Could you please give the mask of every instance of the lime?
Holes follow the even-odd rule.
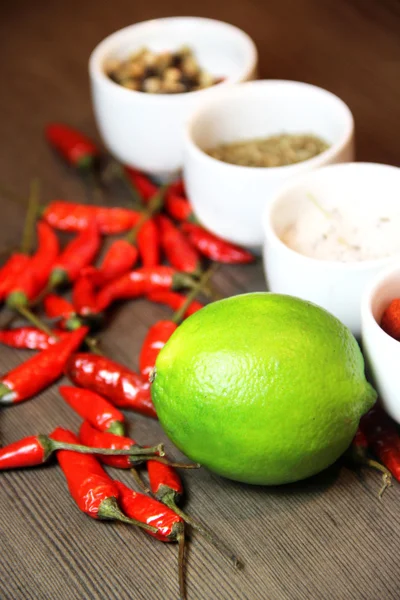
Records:
[[[342,323],[322,308],[294,297],[270,293],[250,293],[229,298],[210,304],[183,322],[160,352],[157,359],[151,391],[160,422],[170,439],[191,459],[228,478],[252,484],[280,484],[306,478],[331,465],[349,446],[357,429],[360,417],[376,402],[376,392],[365,379],[363,358],[355,338]]]

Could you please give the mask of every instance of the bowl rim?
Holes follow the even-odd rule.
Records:
[[[342,110],[346,128],[344,134],[339,140],[324,151],[316,156],[304,161],[290,165],[275,167],[256,167],[241,165],[237,165],[225,162],[208,155],[195,141],[193,135],[193,130],[196,120],[209,110],[229,99],[227,88],[211,99],[207,103],[203,102],[190,116],[184,128],[184,145],[200,159],[207,163],[226,170],[228,175],[235,170],[244,174],[248,173],[252,176],[263,177],[267,174],[276,175],[280,173],[290,176],[307,168],[315,168],[323,165],[344,149],[352,139],[354,135],[354,117],[348,105],[340,98],[328,90],[302,81],[275,79],[262,79],[260,80],[238,82],[229,89],[231,96],[236,92],[246,94],[246,91],[258,88],[265,89],[281,87],[313,90],[336,102],[337,106]]]
[[[400,349],[400,342],[384,331],[374,316],[372,309],[372,303],[376,296],[377,292],[377,288],[381,286],[385,281],[389,280],[395,274],[400,274],[400,257],[399,262],[391,265],[379,272],[367,285],[362,296],[361,303],[362,331],[362,336],[365,337],[366,325],[367,320],[367,327],[372,327],[382,339],[382,342],[393,345],[394,350],[396,346],[398,352]]]
[[[400,264],[400,251],[392,255],[375,259],[362,260],[358,261],[353,260],[344,262],[337,260],[330,260],[320,259],[302,254],[288,247],[280,238],[276,233],[272,223],[272,216],[274,211],[279,204],[286,193],[290,191],[295,191],[298,185],[301,184],[310,177],[317,176],[323,172],[335,170],[362,169],[378,169],[396,171],[400,175],[400,168],[393,165],[388,165],[383,163],[363,162],[355,162],[350,162],[331,164],[322,167],[302,174],[295,179],[284,183],[279,189],[266,207],[264,211],[262,219],[264,234],[264,246],[268,238],[268,243],[273,245],[289,256],[294,260],[312,265],[316,268],[328,268],[334,270],[339,270],[352,272],[356,271],[360,272],[381,266],[389,265],[398,257]]]
[[[203,17],[189,16],[177,16],[151,19],[131,24],[113,32],[101,40],[92,51],[89,58],[88,67],[90,77],[106,86],[110,91],[123,94],[126,100],[130,97],[149,102],[157,103],[162,102],[177,103],[183,98],[206,93],[213,89],[229,86],[250,76],[255,71],[258,60],[258,54],[256,46],[253,40],[246,32],[232,24],[220,20]],[[205,27],[211,24],[231,32],[239,40],[246,52],[246,64],[234,74],[227,77],[222,81],[212,86],[199,90],[175,94],[151,94],[126,88],[111,80],[106,74],[103,68],[103,64],[106,58],[106,47],[115,40],[115,46],[118,47],[118,39],[124,37],[130,32],[134,33],[136,31],[149,26],[153,23],[160,23],[167,26],[178,22],[200,24]]]

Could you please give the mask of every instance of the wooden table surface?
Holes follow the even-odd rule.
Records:
[[[88,88],[87,61],[90,51],[101,38],[127,24],[151,18],[192,13],[227,20],[245,29],[254,39],[260,52],[261,72],[263,77],[303,80],[326,88],[341,96],[351,107],[356,121],[358,159],[397,164],[399,152],[400,110],[400,2],[396,0],[314,0],[269,2],[258,0],[238,0],[229,6],[209,0],[198,3],[175,0],[138,3],[126,0],[70,0],[66,2],[15,0],[3,8],[0,22],[1,76],[0,111],[0,181],[23,195],[33,177],[40,176],[44,200],[59,197],[81,200],[85,197],[79,181],[49,151],[43,139],[43,128],[49,120],[65,121],[96,137]],[[187,510],[209,524],[241,557],[247,567],[238,573],[200,537],[194,533],[187,561],[188,598],[220,600],[243,599],[294,600],[399,599],[400,511],[400,488],[396,483],[379,502],[377,495],[381,477],[372,471],[355,471],[340,463],[312,480],[279,488],[248,487],[224,480],[204,470],[186,473]],[[96,522],[81,514],[69,497],[62,473],[55,464],[45,468],[3,473],[0,489],[0,599],[34,599],[170,600],[177,599],[176,546],[162,544],[127,526]],[[32,401],[1,411],[1,445],[36,432],[49,432],[58,424],[76,429],[80,421],[58,396],[56,385]],[[102,338],[107,354],[136,368],[139,348],[149,325],[169,312],[140,300],[126,304],[117,311]],[[249,267],[223,267],[214,279],[226,295],[265,289],[260,263]],[[22,230],[23,212],[21,206],[1,197],[1,245],[17,243]],[[141,442],[166,440],[157,422],[135,416],[131,433]],[[1,348],[0,361],[2,373],[19,363],[28,354]],[[174,458],[180,454],[166,443]]]

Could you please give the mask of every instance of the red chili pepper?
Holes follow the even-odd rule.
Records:
[[[71,451],[61,450],[56,453],[58,461],[65,476],[70,493],[80,510],[93,518],[118,520],[135,525],[156,533],[157,529],[125,516],[122,512],[118,504],[119,491],[115,483],[107,474],[96,459],[90,455],[85,455]],[[70,431],[58,427],[51,435],[52,439],[61,442],[72,443],[79,443],[78,438]]]
[[[137,242],[139,254],[140,255],[143,267],[149,268],[154,267],[160,264],[160,236],[158,228],[154,219],[149,219],[143,224],[138,233],[137,238]]]
[[[393,300],[385,310],[382,316],[380,325],[385,332],[396,340],[400,340],[400,299],[397,298]]]
[[[59,230],[71,232],[81,232],[87,229],[91,223],[96,222],[100,233],[104,235],[111,235],[121,233],[132,229],[139,220],[141,213],[129,209],[117,207],[110,207],[87,205],[60,200],[54,200],[45,209],[43,213],[43,218],[53,227]]]
[[[117,408],[104,398],[98,394],[90,390],[68,386],[60,386],[59,391],[64,400],[84,419],[85,419],[100,431],[112,433],[120,436],[124,435],[124,424],[125,420],[124,416]]]
[[[87,353],[78,353],[71,356],[66,365],[66,373],[73,383],[79,386],[93,391],[110,400],[115,406],[133,410],[151,417],[157,417],[150,395],[149,383],[144,381],[141,376],[127,368],[105,357]]]
[[[375,407],[361,418],[360,426],[368,441],[368,443],[374,453],[395,478],[400,482],[400,438],[395,425],[391,419],[385,414],[381,408]]]
[[[100,287],[125,274],[133,268],[138,258],[138,250],[126,240],[121,239],[113,242],[109,247],[99,268],[89,267],[82,272],[87,275],[96,287]]]
[[[59,244],[58,239],[51,227],[46,222],[39,222],[37,226],[38,247],[36,252],[27,263],[21,273],[16,277],[14,282],[7,297],[7,304],[12,307],[25,306],[42,291],[48,280],[51,271],[57,259],[59,252]]]
[[[193,223],[185,222],[181,224],[181,228],[195,248],[206,257],[211,260],[228,264],[242,264],[249,263],[254,261],[254,256],[249,252],[220,238],[209,232],[200,226]]]
[[[54,294],[48,294],[44,299],[44,308],[46,316],[50,318],[58,318],[68,319],[76,314],[73,305],[69,301],[62,297],[58,295]]]
[[[92,263],[99,250],[101,242],[101,239],[96,222],[92,222],[87,229],[79,234],[70,242],[67,245],[59,257],[57,263],[52,270],[50,277],[50,281],[51,285],[55,286],[75,281],[80,274],[83,268]]]
[[[52,147],[72,166],[81,170],[90,170],[100,155],[100,149],[88,137],[72,127],[59,123],[52,123],[46,126],[45,133],[45,137]]]
[[[98,225],[100,233],[106,235],[113,235],[128,231],[134,227],[141,217],[141,213],[130,209],[118,207],[95,207],[95,219]]]
[[[97,300],[98,309],[101,311],[108,307],[113,302],[118,300],[135,298],[142,296],[159,289],[169,290],[181,287],[192,287],[193,281],[189,274],[179,272],[171,267],[165,266],[159,266],[151,268],[142,267],[133,271],[110,283],[100,290]]]
[[[40,350],[44,350],[57,343],[57,338],[64,339],[70,334],[62,330],[55,330],[53,336],[50,335],[35,327],[27,326],[8,330],[0,330],[0,343],[7,345],[14,348]]]
[[[86,420],[81,425],[79,433],[79,439],[84,445],[96,448],[108,448],[114,450],[133,450],[139,447],[135,440],[122,436],[97,430]],[[149,458],[145,456],[141,456],[137,457],[132,455],[126,455],[124,456],[100,456],[99,459],[105,464],[121,469],[132,469],[132,466],[139,464]]]
[[[144,267],[154,267],[159,264],[160,254],[160,246],[159,233],[154,220],[152,217],[161,210],[164,202],[167,186],[162,186],[156,190],[156,192],[149,201],[146,208],[138,222],[135,226],[128,234],[125,239],[132,244],[137,244],[142,263]]]
[[[195,284],[190,292],[180,305],[170,320],[161,320],[155,323],[149,330],[143,343],[139,358],[140,370],[144,377],[152,381],[151,375],[155,366],[156,360],[160,351],[164,346],[185,316],[188,309],[192,304],[195,297],[205,285],[215,270],[215,265],[213,265],[203,274],[201,279]]]
[[[47,317],[52,319],[57,318],[61,318],[60,326],[64,329],[72,331],[81,327],[82,326],[82,322],[76,314],[73,305],[64,298],[55,294],[47,294],[44,299],[44,310]]]
[[[183,485],[180,478],[175,469],[168,465],[151,460],[147,462],[147,467],[149,478],[149,482],[151,490],[155,497],[174,510],[173,505],[179,502],[184,493]]]
[[[35,255],[33,256],[30,267],[33,270],[34,274],[36,290],[35,289],[36,295],[42,290],[47,283],[48,279],[56,261],[60,251],[58,238],[52,228],[45,221],[40,221],[37,225],[38,249]]]
[[[165,216],[159,215],[156,220],[160,230],[161,245],[168,262],[175,268],[180,271],[196,274],[200,272],[201,268],[201,264],[200,257],[198,252],[183,233]]]
[[[115,449],[96,447],[95,448],[81,445],[78,439],[78,443],[70,443],[57,441],[43,434],[34,436],[29,436],[0,448],[0,470],[37,466],[46,462],[55,451],[60,450],[67,450],[87,454],[110,455],[116,458],[121,456],[122,452],[126,458],[128,452],[133,461],[135,456],[142,457],[140,461],[148,457],[144,455],[141,447],[134,447],[119,449]]]
[[[139,475],[135,467],[148,460],[149,456],[142,455],[147,449],[137,445],[136,441],[130,438],[117,435],[107,432],[103,432],[93,428],[86,419],[81,426],[79,434],[82,443],[87,444],[95,448],[108,448],[113,451],[126,452],[126,456],[101,456],[100,459],[104,463],[119,469],[130,469],[133,476],[136,482],[144,491],[149,492]],[[149,454],[153,456],[157,455],[157,460],[161,460],[167,462],[163,457],[165,455],[162,444],[151,448]],[[176,466],[190,468],[191,465],[172,463]]]
[[[169,185],[165,201],[165,208],[170,217],[178,221],[190,221],[197,222],[190,203],[187,198],[182,178]]]
[[[5,446],[0,449],[0,470],[12,469],[26,467],[36,466],[44,463],[52,452],[47,443],[47,436],[37,435],[23,438],[23,439]]]
[[[145,491],[149,492],[140,477],[135,467],[151,458],[154,460],[162,461],[173,466],[183,468],[196,468],[199,466],[185,463],[169,463],[164,457],[164,452],[162,444],[150,448],[146,447],[138,446],[135,440],[108,432],[96,430],[87,420],[82,423],[79,434],[79,437],[82,443],[89,447],[102,449],[106,448],[115,453],[118,451],[121,455],[107,455],[103,454],[99,457],[102,462],[115,468],[124,469],[130,469],[136,481]],[[145,454],[148,449],[149,451],[147,457]]]
[[[176,512],[181,518],[204,536],[206,540],[219,550],[226,556],[234,562],[235,566],[240,566],[241,562],[225,545],[216,535],[202,524],[182,511],[177,505],[183,494],[183,486],[181,481],[174,468],[170,465],[160,462],[149,460],[147,464],[150,488],[155,498]]]
[[[175,194],[181,197],[186,198],[187,198],[186,192],[183,179],[179,178],[173,182],[169,185],[169,189],[170,193]]]
[[[189,201],[185,198],[170,192],[167,194],[165,202],[165,209],[169,216],[178,221],[184,222],[187,221],[196,221],[192,208]]]
[[[74,283],[72,295],[73,305],[76,312],[81,316],[88,316],[99,315],[99,311],[97,309],[97,300],[94,286],[90,278],[81,275]]]
[[[388,469],[375,460],[371,459],[368,455],[369,446],[367,438],[364,432],[360,427],[357,431],[347,454],[353,462],[375,469],[382,473],[382,486],[379,492],[379,497],[381,497],[384,492],[391,484],[391,475]]]
[[[143,343],[140,354],[139,359],[140,372],[145,379],[147,379],[154,368],[157,357],[160,351],[169,339],[178,326],[176,323],[170,320],[160,320],[150,327]]]
[[[6,374],[1,378],[0,389],[0,404],[16,403],[29,398],[35,395],[46,388],[62,375],[66,362],[69,357],[82,343],[88,331],[89,328],[83,327],[78,330],[69,334],[67,338],[60,341],[46,350],[42,351]]]
[[[28,306],[30,302],[36,295],[36,287],[33,268],[31,268],[32,262],[32,257],[28,262],[26,266],[19,275],[15,277],[6,298],[6,304],[11,308],[17,308],[21,306]]]
[[[147,297],[150,301],[167,305],[168,306],[175,311],[179,310],[186,300],[186,297],[178,292],[159,290],[147,294]],[[200,301],[193,300],[188,308],[185,313],[185,317],[187,317],[201,309],[204,305]]]
[[[127,176],[129,180],[139,193],[142,198],[146,202],[157,193],[158,187],[146,176],[142,173],[130,167],[125,166],[124,168]]]
[[[368,442],[366,437],[363,431],[359,428],[356,433],[352,442],[352,446],[356,451],[362,453],[360,454],[365,454],[368,450]]]
[[[120,493],[120,503],[124,513],[131,518],[135,518],[148,524],[155,526],[158,530],[156,534],[151,534],[159,540],[165,542],[170,542],[177,541],[184,530],[184,523],[183,519],[165,505],[154,499],[131,489],[121,482],[115,481]]]
[[[131,489],[119,481],[114,481],[120,494],[119,500],[123,511],[127,516],[157,528],[157,533],[149,533],[162,542],[170,542],[177,541],[179,545],[179,558],[178,562],[179,576],[180,598],[185,599],[184,572],[184,522],[176,513],[156,500],[150,498]]]
[[[28,265],[31,259],[28,255],[21,253],[14,253],[0,269],[0,300],[3,300],[10,292],[16,280]]]

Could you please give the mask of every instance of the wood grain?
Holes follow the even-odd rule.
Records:
[[[130,23],[154,17],[192,13],[230,21],[246,30],[258,43],[262,76],[309,81],[337,93],[347,102],[355,115],[358,159],[397,164],[399,153],[397,137],[400,127],[400,4],[398,0],[315,0],[267,2],[263,0],[239,0],[229,5],[208,0],[198,3],[176,0],[136,3],[126,0],[71,0],[64,2],[15,0],[3,7],[0,23],[0,140],[0,180],[25,196],[32,177],[39,176],[43,183],[43,201],[55,197],[84,199],[84,191],[79,181],[49,152],[42,135],[44,125],[51,119],[66,121],[96,137],[90,102],[87,74],[87,57],[95,44],[112,31]],[[321,600],[375,600],[399,598],[400,490],[396,484],[380,502],[377,498],[380,476],[366,471],[356,473],[341,462],[310,481],[280,488],[256,488],[229,482],[203,470],[185,474],[187,510],[205,521],[235,549],[247,566],[239,573],[194,533],[186,566],[189,600]],[[40,469],[2,474],[0,490],[0,596],[1,600],[31,599],[172,600],[178,598],[176,569],[177,547],[162,544],[128,526],[94,522],[80,513],[68,495],[63,476],[55,465]],[[79,420],[59,397],[55,386],[30,402],[1,411],[0,438],[2,445],[34,432],[48,432],[58,424],[77,429]],[[139,348],[148,326],[168,311],[140,300],[120,307],[103,337],[105,347],[114,358],[136,367]],[[226,295],[265,288],[260,264],[244,268],[222,268],[215,279]],[[1,244],[18,242],[22,230],[23,207],[1,197]],[[132,432],[139,441],[151,443],[166,439],[157,423],[144,418],[134,417]],[[1,372],[16,364],[28,354],[0,348]],[[179,454],[167,441],[167,447],[177,459]],[[130,483],[129,473],[120,477]]]

